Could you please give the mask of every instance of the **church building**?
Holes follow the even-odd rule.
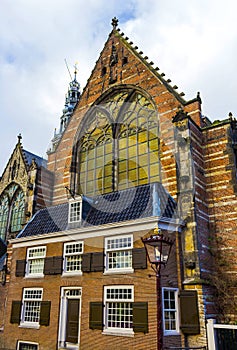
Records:
[[[81,93],[76,70],[70,85],[59,127],[55,133],[47,153],[47,161],[24,150],[21,143],[21,135],[0,181],[0,231],[4,281],[0,287],[1,303],[0,348],[11,350],[82,350],[95,349],[116,350],[167,349],[199,346],[205,348],[207,344],[206,323],[209,318],[230,322],[236,319],[237,265],[236,241],[237,227],[237,181],[236,176],[237,124],[231,114],[225,120],[213,122],[202,115],[200,93],[188,101],[178,89],[118,27],[118,19],[112,18],[112,29],[84,88]],[[158,272],[151,263],[145,243],[161,240],[170,250],[161,254],[161,246],[154,250]]]

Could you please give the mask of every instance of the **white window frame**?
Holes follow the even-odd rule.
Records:
[[[82,199],[81,197],[78,199],[70,200],[69,203],[68,221],[69,224],[77,223],[78,225],[81,221],[82,217]],[[79,205],[80,210],[79,213],[75,213],[75,209],[72,208],[76,208]]]
[[[21,320],[20,325],[21,327],[34,328],[39,328],[40,326],[39,322],[40,318],[41,301],[43,300],[43,288],[24,288],[23,291],[22,305],[21,314]],[[25,321],[26,303],[28,303],[28,302],[32,303],[37,302],[39,302],[39,306],[36,306],[37,309],[38,307],[38,321]],[[34,297],[30,298],[26,298],[26,295],[27,291],[41,292],[40,298],[36,298]]]
[[[126,336],[133,337],[134,335],[133,327],[129,328],[117,327],[111,327],[109,324],[109,303],[131,303],[131,304],[130,308],[132,313],[134,298],[134,286],[130,285],[112,285],[108,286],[104,286],[104,303],[105,307],[104,318],[104,322],[105,328],[104,326],[103,334],[122,336]],[[121,293],[121,292],[126,290],[130,290],[131,296],[131,298],[118,298],[108,297],[108,291],[112,289],[116,292],[115,293]],[[132,326],[133,324],[133,314],[132,316],[132,320],[130,321]],[[110,310],[114,310],[113,306]]]
[[[27,257],[26,272],[25,276],[27,277],[31,277],[35,278],[36,277],[43,277],[44,275],[44,263],[46,255],[46,246],[36,246],[27,249]],[[32,273],[30,272],[31,262],[38,260],[42,265],[42,271],[37,273]],[[43,250],[42,254],[38,256],[30,256],[32,251],[37,251],[37,249],[39,250]]]
[[[132,266],[132,258],[133,240],[133,236],[132,234],[128,234],[126,235],[119,235],[108,237],[105,238],[105,270],[104,274],[119,273],[133,273],[134,271],[133,267]],[[122,252],[130,254],[130,258],[131,266],[125,267],[116,266],[110,267],[110,259],[112,259],[111,254],[115,255],[114,259],[116,260],[116,254]],[[124,247],[118,245],[122,244],[122,240],[128,240],[130,239],[131,244]],[[121,256],[117,256],[118,262],[120,259],[122,263],[125,261],[126,257]],[[111,247],[111,242],[113,240],[118,242],[114,244],[118,247]]]
[[[180,328],[179,313],[178,292],[179,292],[178,288],[173,288],[163,287],[162,290],[162,303],[163,331],[165,336],[172,335],[176,335],[180,334]],[[170,312],[174,314],[175,324],[175,329],[166,329],[165,317],[165,313],[167,312]],[[165,293],[166,291],[175,293],[174,294],[175,308],[167,308],[165,304]]]
[[[20,345],[24,344],[29,345],[35,345],[37,348],[37,350],[39,349],[39,344],[34,342],[28,341],[19,340],[17,343],[17,350],[20,350]]]
[[[63,271],[63,275],[81,275],[82,273],[82,269],[73,271],[67,271],[67,259],[70,257],[75,257],[80,256],[80,267],[82,263],[82,255],[84,251],[84,242],[82,241],[74,241],[72,242],[68,242],[64,244],[64,253],[63,258],[64,256]],[[67,249],[71,244],[71,246],[75,245],[77,244],[81,245],[81,249],[82,250],[78,251],[67,253]]]

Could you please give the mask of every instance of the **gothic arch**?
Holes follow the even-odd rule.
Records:
[[[5,241],[7,237],[7,232],[15,233],[21,231],[25,212],[25,196],[23,191],[21,187],[17,184],[13,182],[4,190],[0,196],[0,238]]]
[[[158,114],[155,105],[149,95],[141,89],[133,86],[126,85],[118,87],[106,92],[103,96],[98,99],[91,109],[87,112],[82,121],[76,140],[74,151],[74,157],[72,171],[72,183],[74,183],[74,191],[88,195],[102,194],[152,182],[160,181],[159,142],[159,131]]]

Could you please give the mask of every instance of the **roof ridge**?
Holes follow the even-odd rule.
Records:
[[[161,69],[157,66],[155,68],[153,67],[154,63],[153,61],[148,62],[148,56],[143,57],[143,51],[136,51],[138,50],[138,46],[133,46],[133,41],[128,41],[130,37],[124,37],[124,32],[120,33],[121,29],[119,28],[113,28],[109,35],[109,39],[112,34],[119,36],[122,40],[143,63],[148,67],[151,71],[165,86],[179,101],[181,103],[184,105],[190,104],[190,103],[195,101],[199,101],[198,97],[195,98],[187,101],[182,97],[185,95],[184,92],[177,93],[178,85],[173,85],[175,86],[170,85],[171,81],[171,79],[164,79],[165,73],[159,73],[157,72]]]

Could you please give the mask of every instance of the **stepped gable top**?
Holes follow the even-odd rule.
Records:
[[[82,221],[80,227],[96,226],[111,223],[127,221],[153,216],[157,216],[170,219],[177,218],[176,207],[176,203],[173,199],[160,183],[154,183],[152,184],[144,185],[90,198],[82,196]],[[69,204],[63,204],[42,209],[35,214],[22,231],[18,234],[17,238],[26,237],[68,230],[68,212]]]
[[[197,101],[201,104],[201,98],[198,92],[197,97],[187,101],[182,97],[186,94],[177,91],[178,87],[175,85],[171,85],[171,79],[165,79],[165,73],[159,73],[160,68],[156,67],[154,69],[154,61],[148,61],[148,57],[143,55],[143,52],[139,50],[137,46],[133,44],[125,34],[121,30],[118,26],[118,18],[114,17],[111,24],[113,28],[109,35],[109,36],[102,50],[98,59],[95,64],[94,69],[92,70],[90,78],[88,80],[83,92],[85,92],[88,86],[90,80],[95,70],[101,59],[101,55],[108,43],[113,37],[117,37],[123,45],[139,59],[159,80],[167,89],[171,93],[172,93],[179,102],[184,106],[192,103]],[[116,63],[116,54],[112,53],[111,57],[114,63]],[[112,63],[110,61],[110,66]]]

